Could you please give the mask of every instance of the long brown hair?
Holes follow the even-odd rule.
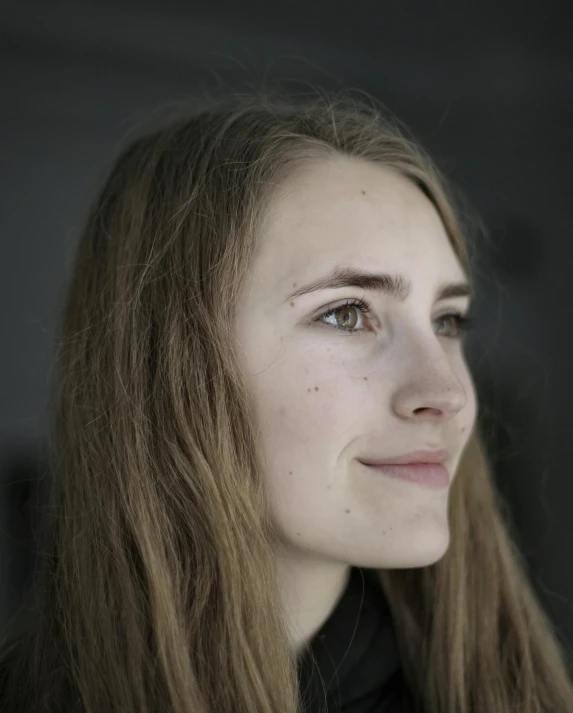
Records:
[[[432,200],[468,278],[473,279],[470,229],[457,191],[399,120],[371,96],[321,91],[297,100],[278,91],[253,93],[208,99],[131,140],[121,152],[92,207],[78,247],[64,306],[54,368],[53,421],[49,447],[53,476],[32,596],[27,604],[31,625],[4,641],[4,701],[8,711],[81,711],[87,713],[296,713],[300,708],[296,663],[280,613],[273,526],[268,516],[254,410],[234,349],[233,315],[259,243],[259,227],[276,187],[300,165],[345,155],[382,163],[412,180]],[[478,420],[461,459],[449,500],[451,544],[441,561],[423,568],[377,571],[391,609],[406,682],[422,710],[432,713],[565,713],[573,710],[573,690],[564,649],[532,590],[509,513],[495,487]]]

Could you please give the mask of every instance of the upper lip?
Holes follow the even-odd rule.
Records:
[[[438,450],[422,450],[414,451],[404,454],[385,458],[363,459],[359,459],[363,464],[370,465],[385,465],[419,463],[442,463],[449,458],[449,451],[446,449]]]

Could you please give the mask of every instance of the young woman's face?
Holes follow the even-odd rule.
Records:
[[[269,507],[286,553],[309,560],[375,568],[406,568],[430,565],[441,558],[449,546],[447,506],[451,486],[433,488],[390,478],[362,464],[360,460],[384,459],[415,450],[445,448],[451,453],[444,464],[452,481],[476,419],[476,395],[462,349],[457,319],[444,315],[468,312],[469,297],[455,297],[437,301],[435,295],[442,282],[467,282],[434,206],[414,184],[395,172],[375,164],[340,157],[305,169],[283,186],[272,205],[261,239],[262,246],[239,308],[236,331],[241,359],[256,398],[258,423],[267,465]],[[288,294],[329,273],[338,265],[369,272],[400,274],[411,284],[411,294],[403,302],[382,292],[353,287],[319,289],[294,298]],[[354,300],[366,300],[372,308],[366,316],[354,305],[338,310]]]

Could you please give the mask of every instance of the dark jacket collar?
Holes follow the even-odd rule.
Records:
[[[398,651],[389,609],[378,580],[375,570],[353,567],[347,587],[333,612],[311,641],[298,662],[299,681],[304,713],[405,713],[411,710],[411,700],[402,676]]]

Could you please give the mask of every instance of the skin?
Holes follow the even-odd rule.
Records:
[[[301,169],[275,195],[261,235],[262,244],[237,311],[236,336],[243,367],[256,398],[258,424],[265,457],[269,508],[279,536],[277,552],[281,598],[293,650],[299,654],[332,613],[348,582],[351,566],[374,568],[414,568],[432,565],[444,555],[449,545],[448,500],[453,479],[475,423],[477,408],[474,384],[463,353],[463,342],[455,338],[457,324],[438,320],[447,313],[468,311],[468,296],[433,302],[438,282],[467,280],[435,208],[422,192],[406,178],[381,165],[342,156]],[[412,292],[404,304],[377,293],[349,287],[317,291],[285,302],[287,293],[326,273],[338,263],[369,270],[404,273],[413,283]],[[434,489],[386,477],[359,463],[358,458],[388,457],[419,449],[445,447],[451,452],[445,465],[450,475],[450,486]],[[372,305],[372,316],[364,316],[356,306],[323,318],[322,324],[311,319],[352,299],[365,299]],[[362,330],[351,336],[346,329]]]

